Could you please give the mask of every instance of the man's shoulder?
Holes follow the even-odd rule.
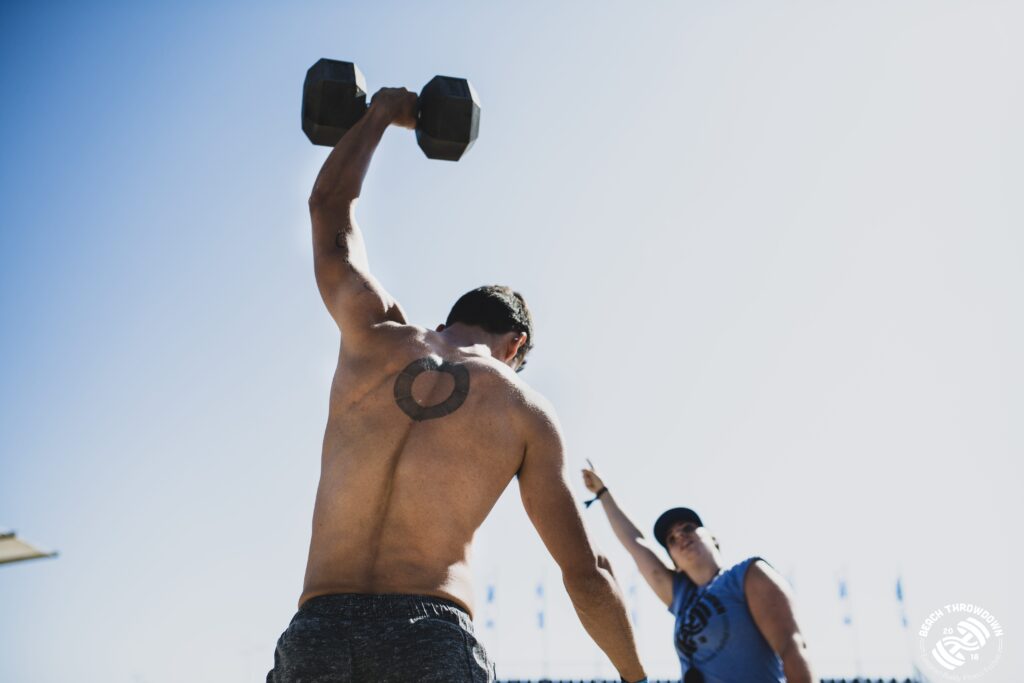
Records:
[[[532,439],[561,439],[561,427],[553,404],[541,393],[520,380],[520,388],[522,413],[527,429],[527,436]]]
[[[537,390],[531,387],[524,382],[520,382],[522,399],[523,404],[525,409],[538,418],[548,420],[557,421],[557,416],[553,404],[542,394]]]
[[[500,404],[506,418],[517,422],[523,427],[525,434],[528,438],[559,430],[557,417],[552,403],[536,389],[529,385],[520,375],[508,366],[494,359],[476,356],[465,360],[475,381],[481,382],[480,386],[487,386],[486,393]]]
[[[493,388],[499,391],[508,400],[510,408],[527,419],[554,419],[554,410],[552,404],[538,391],[525,382],[519,374],[506,365],[490,358],[477,358],[466,361],[471,365],[471,370],[483,376],[493,383]]]

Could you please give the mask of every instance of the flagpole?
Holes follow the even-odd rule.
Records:
[[[850,600],[848,588],[844,570],[840,575],[839,582],[839,596],[843,614],[843,624],[849,628],[852,645],[854,660],[854,670],[857,678],[862,678],[863,672],[857,630],[854,624],[852,609],[852,601]]]
[[[497,592],[497,581],[493,576],[488,582],[486,589],[484,621],[484,629],[487,635],[488,645],[492,645],[492,659],[496,661],[500,661],[502,656],[499,632],[497,628],[497,617],[498,619],[496,598]]]
[[[911,674],[913,678],[914,683],[923,683],[924,679],[920,670],[917,665],[917,660],[909,626],[909,622],[906,611],[906,607],[904,591],[902,581],[902,571],[897,575],[896,592],[897,601],[900,607],[901,624],[905,639]]]
[[[542,679],[549,680],[549,661],[546,622],[546,595],[544,585],[544,576],[542,574],[536,588],[536,595],[539,601],[537,617],[538,617],[538,627],[540,631],[542,659]]]

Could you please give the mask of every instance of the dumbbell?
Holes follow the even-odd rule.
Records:
[[[367,110],[367,91],[363,75],[354,63],[320,58],[307,72],[303,88],[302,129],[313,144],[333,147]],[[480,106],[478,96],[468,80],[436,75],[422,90],[418,96],[416,137],[419,145],[428,158],[456,161],[470,148],[479,134]]]

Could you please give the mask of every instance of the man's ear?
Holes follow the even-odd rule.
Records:
[[[527,334],[524,332],[520,332],[513,336],[510,341],[506,352],[509,358],[509,359],[514,358],[525,344],[527,340]]]
[[[443,332],[446,328],[445,324],[439,324],[436,329],[437,332]]]

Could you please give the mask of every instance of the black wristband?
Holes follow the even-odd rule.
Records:
[[[586,508],[588,508],[595,502],[600,499],[601,495],[607,492],[608,488],[604,486],[599,490],[597,491],[593,499],[584,502]]]

